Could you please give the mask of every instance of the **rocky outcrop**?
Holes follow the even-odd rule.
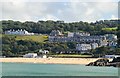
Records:
[[[92,62],[86,65],[87,66],[106,66],[109,62],[109,60],[107,59],[99,59],[94,62]]]
[[[115,59],[111,62],[110,63],[108,59],[99,59],[94,62],[92,62],[86,65],[87,66],[109,66],[120,67],[120,62],[115,60]]]

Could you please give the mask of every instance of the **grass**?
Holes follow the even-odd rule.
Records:
[[[114,31],[117,30],[117,27],[113,27],[111,28],[102,28],[102,30],[110,31]]]
[[[0,39],[2,36],[2,34],[0,34]]]
[[[73,54],[75,55],[65,54],[60,54],[58,55],[50,55],[53,57],[58,57],[65,58],[63,57],[70,58],[77,58],[88,57],[92,57],[92,55],[81,55]]]
[[[46,42],[44,41],[48,40],[48,36],[44,35],[5,35],[5,36],[15,37],[16,40],[25,40],[38,42]],[[4,36],[4,35],[3,35],[3,36]]]

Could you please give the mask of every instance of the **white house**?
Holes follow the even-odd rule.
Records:
[[[36,58],[38,56],[37,53],[29,53],[22,56],[25,58]]]
[[[44,50],[40,49],[39,52],[43,54],[48,54],[50,52],[48,50]]]
[[[63,35],[62,32],[61,32],[58,30],[52,30],[52,33],[51,31],[50,36],[58,36]]]
[[[68,37],[73,37],[74,35],[74,33],[70,32],[68,32]]]
[[[105,35],[107,39],[107,40],[112,41],[116,41],[117,39],[117,35],[113,34],[107,34]]]
[[[100,40],[99,46],[107,46],[108,44],[107,40]]]
[[[99,48],[98,43],[92,43],[91,45],[92,49],[96,49],[98,46]]]
[[[76,50],[81,51],[86,51],[92,49],[91,45],[89,44],[77,44],[76,49]]]
[[[84,32],[74,32],[74,37],[77,36],[90,36],[90,33]]]
[[[29,33],[28,31],[20,29],[21,30],[17,29],[19,30],[13,30],[15,29],[11,30],[5,31],[5,34],[16,35],[34,35],[34,33]]]

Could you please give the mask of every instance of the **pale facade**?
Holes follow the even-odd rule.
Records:
[[[29,53],[22,56],[25,58],[36,58],[38,56],[37,53]]]
[[[91,46],[92,49],[95,49],[100,46],[96,43],[92,43]]]
[[[16,35],[34,35],[34,33],[29,33],[28,31],[20,29],[21,30],[17,29],[19,30],[11,30],[5,31],[5,34]]]
[[[77,44],[76,46],[76,50],[81,51],[86,51],[92,49],[91,45],[89,44]]]

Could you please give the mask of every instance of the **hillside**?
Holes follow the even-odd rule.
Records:
[[[117,29],[117,27],[112,27],[110,28],[102,28],[102,30],[111,31],[116,31]]]
[[[17,40],[24,40],[31,41],[40,42],[44,42],[48,40],[48,37],[45,35],[29,35],[31,36],[27,35],[2,35],[5,36],[13,37]]]

